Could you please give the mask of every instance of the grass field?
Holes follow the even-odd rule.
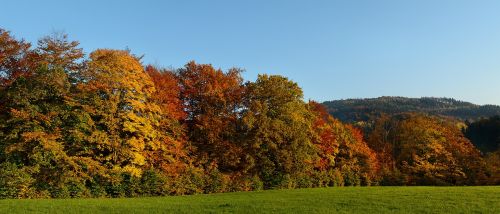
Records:
[[[245,192],[203,195],[142,198],[99,199],[5,200],[0,200],[0,213],[500,213],[500,186],[493,187],[359,187],[325,188],[290,190],[275,190],[255,192]]]

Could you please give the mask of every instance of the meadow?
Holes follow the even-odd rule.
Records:
[[[271,190],[251,192],[243,192],[182,196],[131,198],[103,198],[81,199],[14,199],[0,200],[0,213],[500,213],[500,186],[488,186],[484,187],[358,187],[324,188],[286,190]]]

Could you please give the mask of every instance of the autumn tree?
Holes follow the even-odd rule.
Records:
[[[263,181],[266,188],[270,188],[280,186],[286,187],[307,186],[307,182],[300,184],[300,180],[307,178],[312,169],[312,164],[316,157],[315,150],[309,135],[310,126],[312,122],[312,115],[307,106],[302,99],[303,95],[302,91],[298,85],[284,77],[275,75],[260,75],[256,81],[248,84],[248,88],[247,95],[245,99],[245,107],[242,118],[245,135],[245,157],[247,170],[252,174],[258,175]]]
[[[38,42],[37,48],[35,50],[39,57],[39,63],[48,67],[49,68],[60,68],[64,70],[68,75],[72,83],[76,83],[78,77],[76,76],[83,67],[83,63],[82,59],[84,56],[83,49],[79,47],[79,41],[70,41],[67,34],[59,33],[53,33],[52,35],[41,38]]]
[[[18,77],[25,75],[28,75],[37,68],[37,57],[36,53],[31,50],[31,44],[22,40],[18,40],[11,36],[10,32],[0,28],[0,89],[8,85],[12,82]]]
[[[150,76],[154,84],[156,89],[155,93],[153,93],[153,97],[163,110],[164,111],[169,113],[168,118],[175,120],[183,120],[186,118],[186,114],[183,108],[183,104],[181,98],[180,99],[181,88],[178,77],[176,75],[175,71],[170,70],[166,69],[159,69],[153,66],[149,65],[145,68],[146,73]]]
[[[82,112],[74,108],[70,89],[71,87],[64,64],[58,63],[43,63],[46,59],[51,58],[53,62],[60,61],[65,55],[50,55],[50,50],[61,46],[56,44],[49,47],[43,45],[53,40],[47,37],[43,40],[35,50],[30,49],[31,45],[22,41],[17,41],[9,37],[8,32],[2,32],[2,64],[4,89],[0,94],[2,112],[0,116],[2,122],[0,134],[2,140],[1,158],[5,161],[19,166],[19,169],[29,173],[35,180],[37,191],[47,190],[55,197],[67,190],[67,185],[81,185],[84,179],[88,178],[81,168],[82,158],[66,153],[74,146],[71,140],[75,135],[82,134],[78,132],[74,125],[85,121],[78,121]],[[66,63],[75,63],[82,55],[65,59]],[[82,51],[73,46],[67,49],[74,49]]]
[[[183,121],[187,128],[189,140],[195,148],[198,161],[206,166],[213,164],[218,165],[220,170],[224,172],[232,172],[240,168],[242,149],[238,144],[238,123],[240,111],[242,107],[242,100],[244,88],[242,83],[241,70],[234,68],[224,72],[208,64],[197,64],[193,61],[185,65],[185,67],[179,70],[178,76],[181,89],[180,97],[185,111],[186,117]]]
[[[338,182],[333,185],[371,185],[377,183],[378,177],[379,164],[375,152],[369,148],[363,138],[361,131],[350,125],[345,125],[327,113],[325,106],[315,102],[310,102],[309,105],[315,116],[312,126],[312,141],[316,148],[319,156],[318,160],[315,164],[315,168],[321,172],[328,172],[329,179]],[[337,175],[334,173],[339,173],[342,177],[330,177]]]
[[[480,184],[493,185],[500,185],[500,151],[498,151],[487,154],[485,158],[486,166],[486,172],[488,175],[488,179],[480,183]]]
[[[164,147],[163,143],[164,133],[159,132],[159,127],[161,119],[161,109],[159,105],[152,101],[152,97],[156,90],[153,82],[144,70],[138,59],[126,51],[104,49],[100,49],[91,53],[87,69],[81,74],[83,81],[77,86],[81,92],[80,97],[81,105],[91,116],[94,128],[88,137],[88,145],[82,146],[82,155],[93,157],[107,167],[116,171],[129,173],[134,176],[140,176],[144,167],[150,164],[146,158],[149,152],[160,150]]]
[[[67,141],[73,133],[72,124],[77,116],[77,111],[73,111],[68,99],[70,85],[65,72],[61,69],[50,69],[46,67],[42,67],[28,76],[19,77],[0,94],[0,98],[6,102],[6,111],[0,115],[4,122],[0,127],[2,131],[0,150],[1,161],[10,163],[18,166],[20,170],[28,173],[34,181],[37,186],[30,186],[31,190],[41,191],[46,190],[55,198],[64,195],[68,185],[82,185],[88,177],[82,168],[81,158],[69,155],[66,151],[74,145]]]
[[[311,135],[313,144],[317,147],[318,151],[319,158],[315,164],[315,166],[318,170],[323,171],[327,170],[328,168],[335,167],[335,159],[339,152],[340,143],[337,139],[339,133],[336,133],[334,129],[332,128],[334,123],[338,123],[326,110],[324,106],[314,101],[310,101],[309,106],[315,115],[314,120],[312,124],[313,135]]]
[[[397,180],[405,184],[412,185],[444,185],[469,184],[475,180],[481,180],[485,176],[483,172],[484,162],[480,156],[479,152],[463,135],[458,125],[454,122],[443,118],[414,114],[403,114],[391,118],[383,122],[379,122],[370,136],[368,141],[371,147],[380,153],[386,153],[380,156],[386,157],[383,164],[386,168],[392,164],[396,167],[391,169],[402,173]]]
[[[157,104],[161,110],[161,117],[158,127],[164,136],[164,148],[155,151],[148,154],[147,158],[152,162],[154,166],[172,174],[173,173],[181,173],[177,171],[185,167],[184,164],[191,162],[188,152],[189,149],[187,143],[185,128],[181,125],[180,121],[185,119],[185,114],[180,96],[180,87],[178,79],[175,73],[172,71],[164,69],[158,69],[149,65],[145,70],[153,82],[156,89],[152,94],[151,101]]]
[[[396,157],[400,151],[397,142],[393,142],[396,137],[395,134],[397,134],[396,130],[399,125],[398,120],[395,119],[396,117],[391,118],[391,117],[385,114],[381,114],[379,118],[374,122],[373,129],[368,133],[367,140],[369,147],[374,150],[376,154],[380,164],[380,172],[383,178],[380,184],[391,185],[402,185],[406,183],[406,176],[401,173],[397,165]]]

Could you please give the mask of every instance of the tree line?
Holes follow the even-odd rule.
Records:
[[[442,98],[426,97],[418,98],[396,97],[384,96],[384,97],[361,99],[356,99],[336,100],[323,102],[322,104],[326,105],[330,113],[343,122],[370,122],[376,119],[381,113],[391,115],[409,112],[419,112],[431,115],[441,116],[454,118],[465,121],[465,120],[474,121],[491,116],[500,115],[500,106],[492,105],[476,105],[472,103],[457,100],[450,98]]]
[[[44,37],[35,45],[12,36],[10,32],[0,28],[0,198],[125,197],[209,193],[284,188],[374,185],[475,185],[498,184],[498,171],[461,132],[460,127],[442,118],[418,114],[405,114],[380,119],[370,134],[332,117],[323,105],[312,101],[304,102],[302,89],[294,82],[283,76],[262,74],[254,81],[244,81],[239,68],[231,68],[226,71],[192,61],[179,69],[166,69],[142,64],[139,57],[126,50],[98,49],[86,56],[76,41],[71,41],[63,34]]]

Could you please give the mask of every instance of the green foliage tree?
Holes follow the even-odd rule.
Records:
[[[0,153],[3,161],[18,165],[22,171],[29,172],[37,184],[36,188],[41,191],[46,190],[52,193],[69,182],[80,182],[87,177],[85,172],[81,168],[80,157],[69,156],[67,152],[73,145],[68,140],[73,133],[72,123],[75,116],[68,97],[70,85],[65,72],[61,69],[50,69],[42,67],[28,77],[19,77],[1,93],[1,99],[6,101],[6,112],[2,112],[1,117],[4,122],[1,127],[3,133]]]
[[[275,75],[270,76],[266,75],[259,75],[258,79],[253,83],[247,85],[248,89],[242,119],[246,137],[244,144],[246,156],[247,170],[252,174],[259,175],[264,183],[265,188],[281,187],[292,187],[301,186],[295,183],[302,178],[308,177],[312,169],[312,164],[316,158],[315,149],[309,137],[311,124],[313,117],[307,106],[302,99],[302,91],[298,85],[284,77]]]

